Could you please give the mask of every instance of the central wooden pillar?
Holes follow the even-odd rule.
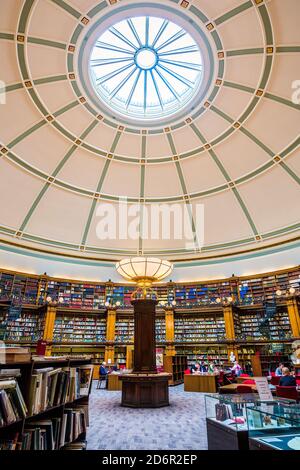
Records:
[[[134,307],[134,350],[133,373],[157,373],[156,366],[156,354],[155,349],[156,345],[155,340],[155,308],[157,301],[149,299],[145,299],[143,300],[134,300],[131,302]]]
[[[170,376],[168,373],[157,373],[156,365],[155,338],[155,307],[158,301],[150,299],[133,300],[135,328],[134,337],[133,372],[129,374],[120,375],[122,382],[122,406],[138,408],[151,408],[161,407],[169,405],[168,381]]]

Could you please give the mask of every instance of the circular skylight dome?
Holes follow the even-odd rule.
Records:
[[[90,73],[93,85],[99,97],[110,107],[124,116],[145,120],[151,120],[172,115],[192,101],[201,84],[203,76],[203,64],[202,55],[198,46],[194,39],[185,29],[166,19],[150,16],[141,16],[121,21],[111,26],[104,32],[100,36],[95,43],[90,58]]]

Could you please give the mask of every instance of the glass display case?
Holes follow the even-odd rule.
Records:
[[[264,450],[268,449],[279,450],[300,450],[300,405],[295,403],[277,402],[257,403],[253,406],[246,406],[246,419],[248,424],[249,444],[251,449],[259,449]]]
[[[248,434],[249,425],[248,420],[250,416],[250,410],[265,406],[274,408],[286,405],[289,406],[297,407],[295,401],[277,398],[275,401],[261,401],[258,394],[232,394],[228,395],[218,394],[206,394],[205,399],[206,417],[208,444],[208,450],[245,450],[249,449]]]
[[[212,420],[220,423],[224,426],[237,430],[248,430],[246,406],[250,407],[255,405],[256,403],[260,403],[259,396],[256,394],[230,394],[228,395],[210,394],[205,396],[206,417]]]

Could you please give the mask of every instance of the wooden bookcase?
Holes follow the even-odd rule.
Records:
[[[187,357],[182,355],[170,356],[165,356],[164,354],[163,361],[164,372],[167,372],[173,375],[169,381],[169,385],[176,385],[180,384],[184,382],[184,372],[187,368]]]
[[[221,280],[186,283],[169,282],[152,286],[157,293],[158,299],[168,303],[168,309],[172,308],[172,316],[166,308],[158,305],[156,323],[156,340],[158,345],[164,347],[166,354],[187,356],[189,366],[200,358],[207,361],[212,360],[217,363],[228,364],[228,352],[233,350],[241,363],[250,373],[252,356],[267,342],[272,343],[286,344],[286,351],[282,356],[285,363],[289,353],[290,345],[294,339],[300,338],[300,317],[299,313],[300,283],[300,266],[276,272],[244,277],[233,277]],[[132,344],[134,331],[133,310],[130,301],[134,286],[127,284],[118,284],[111,282],[90,282],[56,278],[45,275],[32,275],[1,269],[0,274],[0,338],[9,344],[25,344],[35,351],[37,340],[42,339],[47,341],[50,348],[57,353],[91,354],[96,364],[109,358],[113,362],[117,356],[124,362],[125,348]],[[262,299],[272,299],[278,289],[282,291],[282,297],[276,298],[277,312],[269,321],[268,339],[265,333],[259,326],[264,314]],[[21,317],[6,321],[11,302],[22,303]],[[273,366],[280,354],[261,354],[263,372]],[[54,305],[51,312],[56,322],[44,321],[45,303],[47,296],[51,296]],[[120,303],[115,310],[115,319],[113,323],[105,306],[106,300],[113,304]],[[232,296],[233,306],[222,307],[222,302]],[[295,289],[295,295],[291,297],[286,294],[291,286]],[[171,304],[173,300],[177,301],[175,307]]]
[[[62,418],[65,409],[74,406],[78,406],[82,405],[87,406],[89,402],[89,395],[86,395],[78,398],[70,402],[60,404],[47,409],[37,414],[29,415],[24,418],[5,426],[0,427],[0,441],[13,439],[16,434],[22,436],[27,425],[33,422],[55,418]],[[5,369],[20,369],[20,375],[17,379],[19,386],[26,404],[28,405],[29,399],[29,383],[34,369],[39,369],[52,367],[55,368],[62,368],[82,366],[90,364],[90,360],[81,360],[63,359],[65,360],[41,361],[32,361],[20,363],[6,363],[0,364],[0,370]],[[75,441],[86,441],[86,433],[81,433]],[[59,449],[62,449],[66,446],[63,446]],[[89,393],[90,395],[91,387],[90,387]]]

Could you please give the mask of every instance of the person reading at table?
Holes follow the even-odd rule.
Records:
[[[199,373],[200,371],[200,365],[198,362],[196,363],[195,364],[191,366],[191,372],[194,373]]]
[[[283,367],[284,369],[284,364],[282,363],[280,363],[276,369],[275,372],[275,376],[281,376],[283,375],[282,372]]]
[[[237,377],[242,373],[242,369],[238,362],[239,361],[235,361],[233,367],[232,366],[231,370]]]
[[[279,385],[282,386],[296,386],[296,381],[295,377],[291,376],[290,373],[289,369],[287,367],[283,367],[282,372],[282,377],[280,378]]]

